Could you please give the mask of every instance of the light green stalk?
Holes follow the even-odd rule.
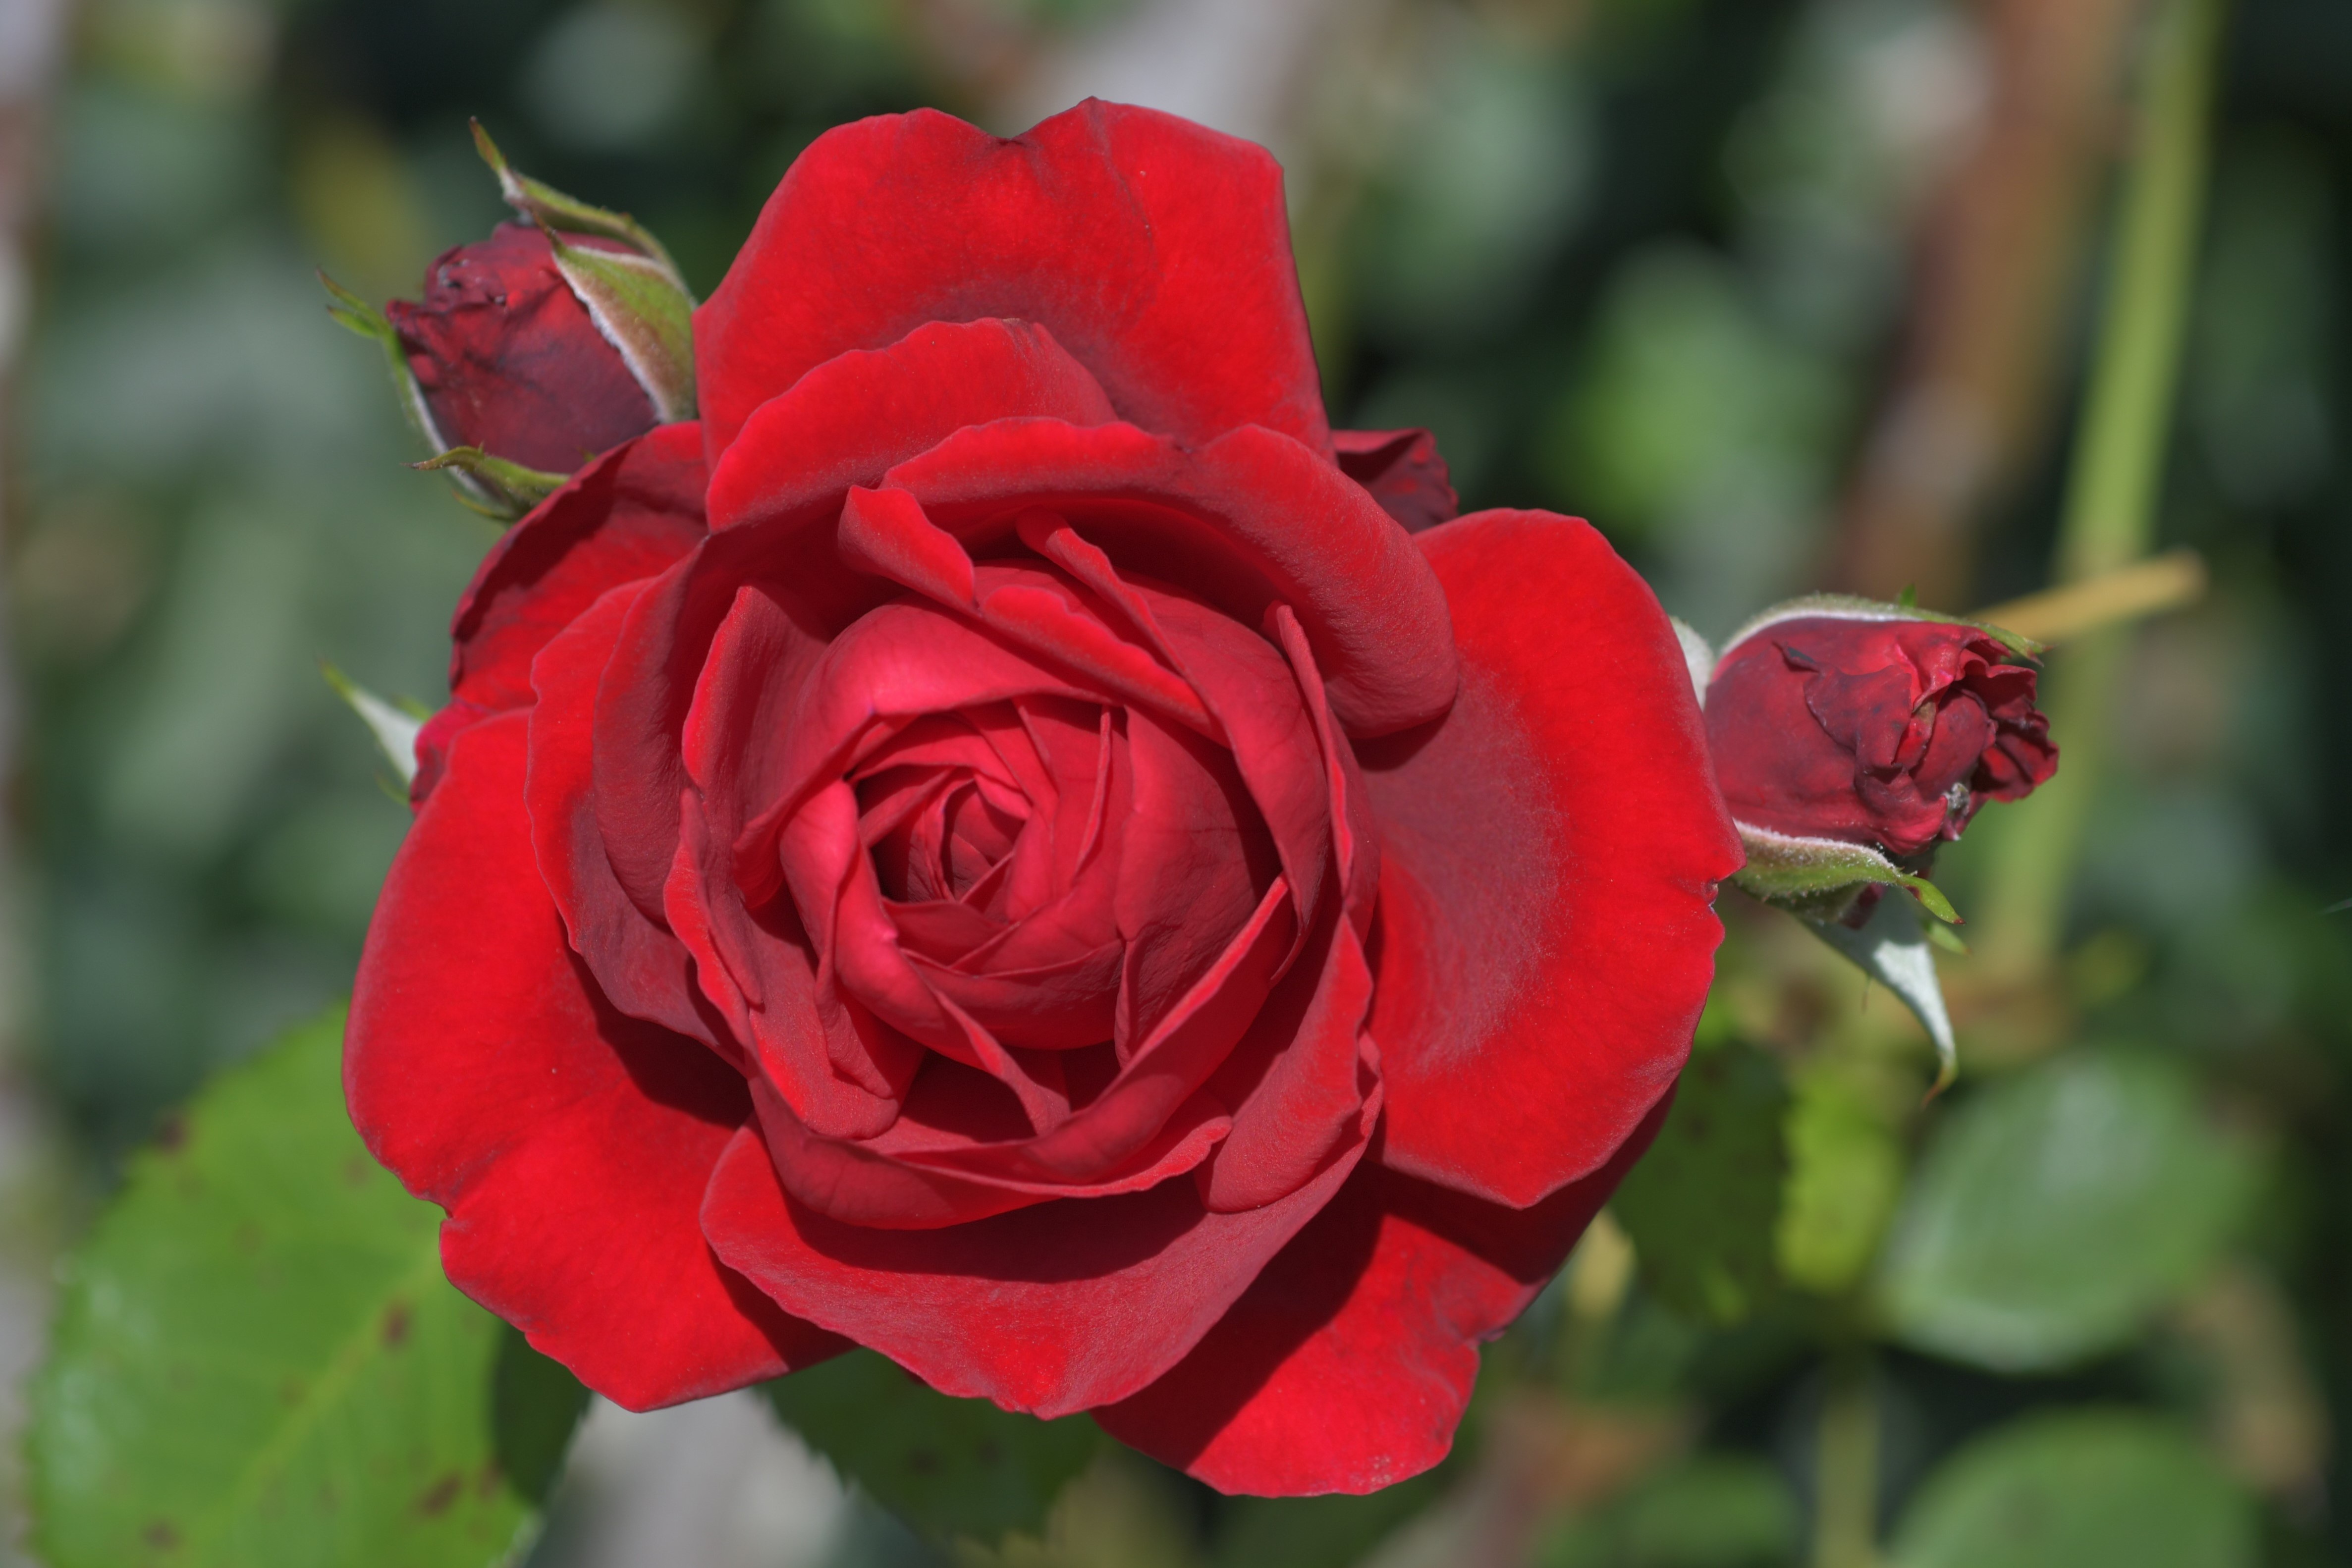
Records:
[[[2126,181],[2083,429],[2072,467],[2054,564],[2057,580],[2074,582],[2126,565],[2147,553],[2153,539],[2207,184],[2210,98],[2227,0],[2162,0],[2139,97],[2137,145]],[[2000,978],[2026,979],[2044,969],[2056,949],[2084,827],[2105,770],[2108,722],[2130,644],[2130,630],[2119,626],[2084,637],[2053,658],[2045,684],[2045,707],[2063,758],[2057,778],[2010,813],[1995,841],[1990,886],[1982,904],[1983,961]]]

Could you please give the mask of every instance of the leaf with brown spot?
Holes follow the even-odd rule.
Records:
[[[409,1197],[373,1167],[343,1111],[340,1071],[341,1016],[334,1013],[219,1078],[181,1115],[179,1142],[134,1157],[120,1193],[75,1257],[60,1297],[51,1357],[34,1383],[28,1448],[36,1548],[52,1568],[482,1568],[509,1560],[535,1530],[534,1494],[509,1479],[493,1385],[506,1330],[446,1282],[438,1262],[438,1210]],[[566,1424],[538,1449],[541,1481],[559,1463]]]

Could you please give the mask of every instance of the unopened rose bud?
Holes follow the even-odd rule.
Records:
[[[440,449],[472,447],[532,470],[568,475],[594,455],[644,433],[661,421],[652,398],[560,269],[548,235],[529,225],[509,222],[483,241],[454,248],[432,264],[422,302],[392,301],[384,312],[399,340]],[[619,248],[612,243],[582,236],[568,242],[578,249]]]
[[[1679,627],[1701,698],[1712,763],[1748,856],[1735,884],[1801,916],[1823,940],[1896,994],[1926,1027],[1940,1058],[1937,1090],[1957,1072],[1957,1045],[1930,947],[1959,944],[1924,915],[1957,924],[1958,914],[1926,874],[1933,847],[1958,836],[1986,801],[2019,800],[2055,773],[2058,753],[2035,703],[2036,673],[2025,660],[2038,647],[1996,628],[1930,614],[1911,607],[1822,595],[1778,606],[1740,630],[1710,668],[1704,642]]]
[[[589,459],[652,428],[695,415],[690,295],[659,241],[625,215],[589,205],[516,172],[477,125],[476,141],[507,199],[527,221],[501,225],[486,240],[452,248],[432,264],[421,302],[394,301],[381,312],[327,279],[334,318],[383,346],[406,413],[435,456],[425,465],[448,471],[470,503],[501,517],[520,517]]]
[[[1898,859],[1957,838],[1986,801],[2021,799],[2053,774],[2058,759],[2042,715],[2034,707],[2036,674],[1989,630],[1889,606],[1813,601],[1793,604],[1743,629],[1717,661],[1704,703],[1708,740],[1723,797],[1739,823],[1786,837],[1874,846]]]

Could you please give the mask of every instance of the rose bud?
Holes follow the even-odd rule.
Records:
[[[1432,442],[1380,435],[1359,478],[1323,408],[1276,162],[1264,151],[1161,113],[1090,101],[1009,141],[929,110],[830,131],[795,162],[695,327],[699,420],[662,425],[595,460],[512,529],[483,562],[453,622],[452,701],[419,737],[418,811],[376,905],[347,1033],[345,1082],[353,1122],[383,1164],[448,1211],[441,1253],[448,1278],[606,1396],[643,1409],[769,1379],[862,1343],[941,1391],[1049,1417],[1088,1409],[1113,1436],[1229,1492],[1366,1492],[1428,1469],[1448,1450],[1488,1341],[1530,1304],[1662,1120],[1713,975],[1716,884],[1740,863],[1675,636],[1652,592],[1585,522],[1522,509],[1454,517]]]
[[[422,302],[394,300],[385,308],[431,421],[436,450],[469,445],[529,468],[561,475],[662,422],[653,399],[560,268],[549,235],[526,224],[500,224],[488,240],[451,248],[429,268]],[[612,242],[575,235],[575,247],[619,250]]]
[[[436,455],[420,466],[450,471],[466,497],[482,508],[511,518],[530,508],[589,459],[659,424],[694,416],[691,296],[660,243],[627,216],[591,206],[515,172],[477,125],[477,145],[499,178],[504,197],[530,222],[502,225],[487,240],[454,247],[432,264],[421,302],[394,301],[381,313],[321,276],[337,302],[329,309],[341,323],[383,345],[406,414]]]
[[[1707,734],[1720,788],[1738,822],[1789,837],[1876,846],[1895,858],[1915,855],[1942,840],[1956,840],[1985,801],[2019,800],[2053,775],[2058,759],[2043,716],[2034,706],[2036,675],[1989,629],[1880,606],[1828,608],[1802,602],[1745,627],[1718,659],[1705,699]]]

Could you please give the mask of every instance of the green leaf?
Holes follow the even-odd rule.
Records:
[[[2252,1568],[2258,1560],[2255,1519],[2247,1500],[2189,1437],[2162,1419],[2132,1411],[2075,1410],[2025,1418],[1969,1444],[1926,1481],[1898,1523],[1891,1557],[1897,1568]]]
[[[1407,1480],[1366,1495],[1332,1495],[1295,1498],[1233,1498],[1220,1509],[1221,1523],[1210,1557],[1213,1568],[1258,1568],[1277,1563],[1286,1568],[1346,1568],[1363,1560],[1373,1547],[1442,1495],[1445,1482],[1429,1471]]]
[[[1733,1043],[1695,1052],[1682,1076],[1675,1103],[1656,1140],[1614,1196],[1611,1207],[1634,1242],[1641,1277],[1661,1301],[1687,1315],[1726,1323],[1744,1318],[1769,1291],[1774,1279],[1773,1240],[1786,1163],[1782,1125],[1789,1095],[1777,1061],[1749,1045]]]
[[[1771,1464],[1759,1458],[1715,1453],[1697,1456],[1638,1484],[1627,1496],[1600,1510],[1570,1509],[1546,1532],[1534,1556],[1538,1568],[1775,1568],[1796,1561],[1800,1530],[1800,1511],[1785,1479]]]
[[[1736,822],[1748,860],[1733,879],[1736,885],[1759,900],[1781,905],[1810,920],[1827,922],[1841,918],[1863,887],[1874,884],[1904,887],[1941,921],[1958,924],[1958,916],[1947,897],[1926,877],[1905,872],[1885,854],[1871,846],[1832,840],[1783,834],[1743,822]]]
[[[877,1501],[933,1537],[992,1540],[1012,1530],[1036,1531],[1055,1497],[1097,1451],[1099,1431],[1083,1416],[1048,1422],[1003,1410],[986,1400],[953,1398],[938,1393],[876,1352],[857,1350],[762,1386],[781,1419]]]
[[[567,1374],[526,1349],[506,1348],[503,1325],[449,1287],[440,1270],[436,1208],[408,1197],[367,1155],[342,1108],[340,1010],[297,1030],[258,1059],[223,1075],[130,1164],[122,1190],[67,1267],[51,1354],[33,1385],[29,1454],[37,1547],[52,1568],[269,1568],[331,1563],[354,1568],[473,1568],[508,1561],[536,1529],[533,1504],[583,1398]]]
[[[1887,1246],[1879,1284],[1893,1331],[1911,1345],[2001,1371],[2059,1367],[2122,1346],[2158,1311],[2207,1272],[2248,1204],[2257,1167],[2250,1148],[2207,1122],[2189,1075],[2165,1059],[2104,1049],[2066,1054],[1994,1084],[1950,1113],[1924,1154]]]
[[[1812,1064],[1797,1077],[1786,1127],[1790,1166],[1774,1240],[1779,1270],[1789,1282],[1825,1295],[1841,1294],[1859,1282],[1869,1270],[1895,1205],[1902,1181],[1904,1155],[1894,1132],[1864,1092],[1832,1063]]]

